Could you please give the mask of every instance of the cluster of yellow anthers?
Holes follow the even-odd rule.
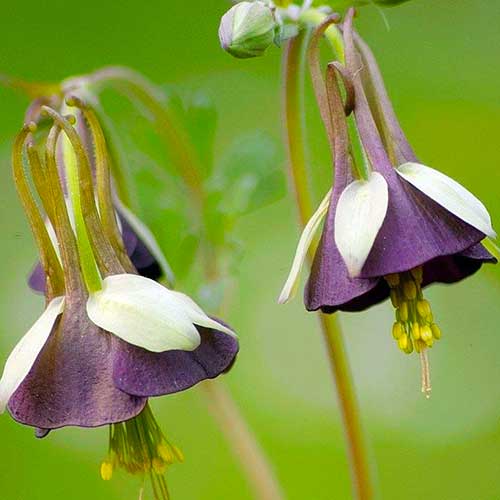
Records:
[[[163,475],[167,467],[176,462],[183,462],[184,457],[180,449],[167,440],[157,424],[148,406],[137,418],[125,422],[111,425],[110,432],[109,451],[106,459],[102,462],[100,471],[102,479],[110,480],[115,468],[122,468],[132,474],[149,474],[153,476],[159,476]]]
[[[417,267],[408,272],[389,275],[385,278],[391,289],[390,294],[391,301],[396,311],[396,321],[393,326],[393,336],[402,351],[409,354],[414,350],[419,353],[428,347],[432,347],[434,341],[441,339],[441,332],[438,326],[434,323],[432,311],[429,302],[423,298],[421,287],[423,274],[422,267]]]

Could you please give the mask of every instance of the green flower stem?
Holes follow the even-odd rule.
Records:
[[[104,84],[109,84],[120,90],[124,91],[141,110],[152,116],[158,133],[166,143],[174,161],[175,166],[193,195],[196,202],[202,207],[204,196],[202,186],[200,161],[190,142],[188,135],[173,112],[165,104],[163,95],[143,76],[127,68],[121,67],[108,67],[89,75],[89,83],[98,87]]]
[[[254,491],[256,500],[281,500],[285,498],[283,493],[270,464],[257,440],[223,382],[216,380],[205,381],[200,386],[207,397],[208,406],[214,417],[223,431],[235,457],[239,457],[241,465]]]
[[[374,495],[370,474],[370,469],[354,387],[340,329],[335,316],[319,313],[322,331],[332,372],[335,382],[344,425],[344,429],[350,457],[352,479],[355,497],[360,500],[372,499]],[[306,34],[302,33],[295,38],[289,41],[284,54],[284,73],[286,140],[289,156],[289,168],[298,208],[301,225],[305,225],[313,213],[312,202],[308,185],[303,122],[302,91]],[[310,249],[308,260],[312,261],[315,249]]]

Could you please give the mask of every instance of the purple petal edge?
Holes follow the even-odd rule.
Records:
[[[66,308],[61,318],[57,321],[51,334],[30,372],[8,402],[8,408],[11,415],[18,422],[41,429],[49,430],[67,426],[95,427],[131,419],[141,412],[146,403],[146,399],[126,394],[115,387],[112,377],[112,368],[114,359],[124,343],[112,335],[98,328],[87,318],[85,310],[85,297],[66,299]]]
[[[198,327],[201,338],[201,345],[193,351],[185,351],[177,350],[160,353],[153,353],[132,345],[128,344],[115,359],[113,376],[116,386],[123,391],[137,396],[148,397],[170,394],[182,391],[191,387],[203,380],[214,378],[230,369],[236,358],[239,348],[237,339],[220,331]]]

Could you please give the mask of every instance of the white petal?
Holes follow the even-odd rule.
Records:
[[[188,316],[192,322],[196,325],[217,330],[225,333],[233,337],[237,338],[236,332],[209,317],[193,299],[187,295],[180,292],[170,291],[170,293],[174,294],[183,305]]]
[[[0,413],[3,413],[10,398],[17,389],[28,374],[45,344],[52,330],[58,316],[62,313],[64,306],[64,297],[57,297],[52,300],[39,318],[30,329],[22,338],[15,347],[7,359],[2,377],[0,380]]]
[[[195,327],[185,304],[176,293],[169,290],[162,285],[148,278],[131,274],[121,274],[107,277],[103,281],[103,289],[91,294],[87,303],[87,313],[92,322],[105,330],[114,334],[129,343],[143,348],[153,352],[161,352],[177,349],[191,351],[197,348],[201,341],[199,333]]]
[[[387,183],[381,174],[373,172],[368,180],[357,180],[348,185],[339,198],[335,218],[335,242],[351,277],[355,277],[359,275],[373,246],[375,240],[386,216],[388,204],[388,188]]]
[[[408,162],[399,166],[396,170],[400,176],[430,198],[456,216],[490,237],[496,238],[496,234],[492,227],[491,218],[486,208],[482,202],[455,180],[434,169],[421,164]]]
[[[331,193],[331,189],[325,196],[317,210],[308,222],[303,231],[300,238],[289,274],[285,284],[280,294],[278,301],[281,304],[288,302],[295,294],[297,290],[299,281],[300,273],[306,258],[308,250],[319,227],[329,208]]]
[[[174,283],[175,279],[174,274],[153,234],[149,228],[115,196],[114,202],[119,210],[120,214],[124,216],[128,223],[148,249],[156,260],[167,279],[169,283]]]

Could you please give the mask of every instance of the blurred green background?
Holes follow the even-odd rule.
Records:
[[[419,358],[402,356],[391,339],[392,309],[386,303],[363,313],[341,317],[359,398],[380,499],[500,499],[500,359],[499,354],[500,270],[488,266],[475,276],[453,287],[436,286],[427,291],[444,337],[431,354],[433,393],[429,402],[419,392]],[[4,2],[0,19],[0,72],[34,80],[58,80],[108,64],[127,64],[159,83],[169,83],[193,91],[203,88],[216,104],[220,116],[215,154],[221,154],[237,135],[261,129],[281,140],[280,50],[272,49],[260,60],[236,61],[220,50],[217,37],[218,20],[229,4],[223,0],[122,2],[89,0],[78,2],[26,0],[22,2]],[[236,231],[244,248],[228,320],[240,334],[241,352],[237,364],[225,380],[269,456],[289,499],[350,499],[349,474],[335,394],[314,316],[304,312],[300,299],[285,307],[275,303],[290,263],[298,235],[292,199],[288,197],[241,220]],[[423,161],[451,175],[475,192],[488,206],[497,224],[500,219],[499,187],[500,117],[500,2],[483,0],[415,0],[383,13],[373,8],[363,9],[357,25],[376,53],[405,129]],[[1,500],[90,499],[125,500],[137,498],[139,480],[117,473],[111,482],[102,482],[97,469],[106,452],[107,430],[64,429],[38,442],[31,432],[4,415],[0,419],[0,496]],[[186,461],[169,469],[168,480],[174,499],[252,499],[251,490],[208,410],[202,392],[196,389],[152,402],[165,433],[184,450]],[[10,90],[1,89],[0,146],[4,179],[0,186],[2,221],[0,327],[0,361],[4,358],[42,310],[42,300],[27,290],[25,279],[35,257],[35,248],[11,182],[8,156],[14,135],[20,126],[27,99]],[[317,199],[326,191],[330,176],[327,146],[312,96],[308,93],[309,136]],[[285,163],[281,147],[279,162]]]

